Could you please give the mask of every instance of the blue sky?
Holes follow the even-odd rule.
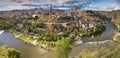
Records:
[[[54,5],[55,6],[57,6],[57,8],[61,8],[62,7],[58,7],[63,5],[66,6],[75,6],[73,5],[82,6],[80,5],[85,6],[81,8],[88,10],[113,10],[120,9],[120,0],[1,0],[0,3],[0,11],[5,11],[18,9],[22,10],[20,9],[28,9],[41,7],[38,5],[42,5],[42,7],[47,8],[47,6],[43,6],[43,4],[49,4],[50,3]]]

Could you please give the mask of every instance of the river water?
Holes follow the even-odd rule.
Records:
[[[94,49],[99,47],[108,45],[109,42],[112,41],[112,34],[116,28],[115,27],[109,20],[105,20],[106,25],[105,30],[106,31],[102,32],[103,33],[98,36],[93,38],[87,38],[83,39],[83,43],[80,45],[75,46],[72,50],[70,56],[72,57],[79,54],[82,50],[83,49]]]
[[[14,48],[21,51],[22,55],[22,58],[56,58],[55,53],[54,51],[47,51],[39,47],[38,47],[25,43],[24,42],[20,40],[15,38],[12,33],[8,32],[5,32],[1,34],[0,37],[0,44],[3,45],[8,46],[6,47]],[[99,36],[94,38],[90,38],[86,40],[87,39],[82,40],[85,42],[81,45],[76,46],[72,49],[71,53],[71,57],[76,55],[80,52],[83,47],[86,48],[92,47],[88,44],[85,43],[90,42],[94,42],[99,41],[110,40],[113,38],[111,36],[113,31],[115,30],[114,26],[112,25],[110,21],[106,20],[105,19],[106,25],[106,30]]]

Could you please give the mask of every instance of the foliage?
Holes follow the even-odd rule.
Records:
[[[70,45],[71,47],[71,42],[70,38],[62,38],[62,39],[57,41],[56,48],[55,47],[56,54],[58,57],[59,58],[68,58],[69,53],[70,53],[71,48]]]
[[[106,57],[107,58],[120,58],[120,54],[119,50]]]
[[[21,58],[20,53],[21,52],[14,50],[16,49],[10,48],[7,49],[7,54],[9,58]]]
[[[3,23],[5,22],[0,22],[0,30],[7,30],[13,28],[14,28],[13,25],[8,22]]]
[[[7,48],[3,46],[0,46],[0,57],[3,58],[21,58],[21,53],[13,48]]]
[[[75,58],[120,58],[120,34],[119,36],[120,32],[119,29],[120,31],[120,26],[119,28],[120,24],[119,25],[120,21],[120,11],[118,10],[116,11],[112,11],[108,12],[110,11],[106,12],[108,11],[104,12],[106,11],[102,12],[99,12],[99,17],[100,15],[105,16],[102,18],[106,19],[111,20],[112,23],[117,27],[117,31],[114,32],[116,33],[112,36],[117,40],[109,42],[108,45],[103,46],[98,48],[90,49],[89,48],[81,51],[79,54],[80,55],[75,56]],[[96,28],[92,30],[96,31]],[[100,27],[96,27],[98,28],[102,28]],[[95,57],[92,57],[93,56]]]

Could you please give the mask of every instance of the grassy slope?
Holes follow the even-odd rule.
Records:
[[[105,12],[100,12],[101,15],[105,16],[109,19],[111,19],[112,23],[114,23],[118,29],[118,30],[114,35],[113,37],[117,40],[115,41],[110,42],[107,46],[105,46],[93,49],[85,49],[81,51],[83,52],[80,52],[78,56],[75,56],[75,58],[120,58],[120,35],[116,35],[119,34],[120,34],[119,30],[120,30],[119,26],[120,26],[119,22],[120,24],[120,11],[118,10],[119,11]]]

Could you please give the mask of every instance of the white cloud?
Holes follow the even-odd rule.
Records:
[[[110,5],[101,5],[103,6],[100,5],[96,6],[92,6],[84,7],[83,9],[87,10],[91,10],[102,11],[107,11],[116,10],[120,9],[120,6],[117,4],[114,4]]]
[[[63,5],[61,4],[67,3],[65,5],[73,6],[74,5],[81,5],[79,4],[84,3],[82,4],[90,2],[91,4],[87,4],[87,6],[83,6],[85,7],[82,9],[96,10],[110,10],[115,9],[113,10],[120,9],[120,0],[5,0],[1,0],[0,3],[0,9],[1,11],[6,10],[22,9],[26,9],[35,8],[34,6],[21,6],[24,4],[32,4],[39,5],[47,3],[51,3],[58,6],[59,5]],[[108,1],[108,3],[104,4],[96,3],[91,3],[91,1],[93,2],[94,1]],[[114,1],[115,3],[110,4],[109,5],[109,1],[113,1],[112,2]],[[73,2],[73,1],[77,1],[78,2]],[[104,2],[100,2],[102,3]],[[74,3],[71,3],[72,2]]]

